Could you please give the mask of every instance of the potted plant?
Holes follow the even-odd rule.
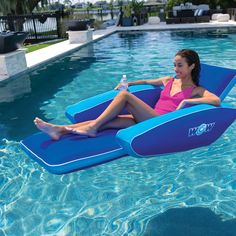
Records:
[[[22,46],[28,35],[28,33],[26,32],[17,32],[5,31],[0,33],[0,53],[6,53],[17,50],[18,48]]]
[[[90,30],[90,25],[94,23],[94,21],[95,20],[91,19],[80,17],[80,15],[75,15],[72,19],[65,21],[65,23],[64,24],[67,31],[65,32],[68,34],[69,42],[72,43],[83,43],[91,41],[93,38],[93,32],[91,28]]]
[[[87,30],[89,25],[90,25],[90,20],[86,19],[71,19],[73,20],[69,20],[65,22],[65,25],[68,31],[80,31]]]
[[[145,18],[144,5],[144,1],[140,1],[140,2],[136,0],[132,0],[131,5],[132,8],[134,12],[134,16],[137,20],[137,24],[140,25],[144,23],[145,23]]]
[[[128,5],[123,5],[122,8],[123,13],[122,18],[122,26],[131,26],[133,25],[133,21],[131,11],[131,7],[128,3]]]
[[[72,17],[67,20],[65,20],[64,24],[67,31],[83,31],[88,29],[89,27],[94,21],[93,19],[88,19],[88,17],[84,15],[78,14],[73,13]]]

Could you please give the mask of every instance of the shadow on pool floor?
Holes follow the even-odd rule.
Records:
[[[190,208],[181,208],[171,209],[155,217],[151,220],[147,226],[144,236],[236,236],[236,219],[226,221],[222,221],[221,217],[215,214],[214,212],[207,208],[195,207]]]

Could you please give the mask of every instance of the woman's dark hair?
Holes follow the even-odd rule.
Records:
[[[196,64],[195,65],[191,73],[194,84],[198,86],[199,84],[199,80],[201,68],[200,61],[198,54],[194,50],[186,49],[182,49],[176,53],[176,57],[178,55],[186,59],[186,61],[190,67],[192,64]]]

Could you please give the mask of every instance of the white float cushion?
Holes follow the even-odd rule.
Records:
[[[217,18],[217,21],[220,22],[228,22],[230,19],[230,15],[228,14],[221,14],[223,15],[219,15]]]
[[[224,14],[220,13],[215,13],[214,15],[213,13],[211,18],[213,21],[218,19],[217,18],[217,17]]]
[[[160,22],[160,18],[158,17],[149,17],[148,20],[148,24],[159,24]]]

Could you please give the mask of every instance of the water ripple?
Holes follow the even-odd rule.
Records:
[[[197,48],[204,62],[232,67],[236,67],[234,56],[234,48],[231,41],[213,39],[215,43],[209,43],[210,39],[185,37],[168,32],[150,32],[136,33],[132,32],[127,36],[123,33],[115,34],[93,45],[92,55],[87,55],[79,51],[72,55],[60,60],[53,64],[32,73],[32,90],[40,99],[30,95],[13,104],[16,109],[20,103],[24,107],[37,106],[32,102],[37,101],[38,110],[29,110],[26,117],[17,109],[18,113],[1,112],[0,134],[10,138],[0,140],[0,235],[16,236],[21,235],[29,236],[34,235],[71,235],[101,235],[105,236],[130,235],[138,236],[143,234],[146,226],[152,217],[173,208],[194,207],[208,207],[225,220],[236,218],[236,200],[236,159],[235,155],[236,145],[236,122],[212,145],[181,153],[144,159],[139,159],[128,156],[109,163],[66,175],[59,176],[50,174],[33,161],[22,151],[18,142],[14,141],[16,136],[22,138],[27,134],[35,132],[34,128],[26,126],[28,119],[35,116],[36,112],[53,122],[61,124],[67,122],[64,112],[66,106],[115,87],[122,74],[126,73],[130,81],[138,79],[149,78],[166,75],[167,71],[172,71],[172,63],[170,59],[177,50],[183,47]],[[228,106],[236,107],[236,91],[234,87],[225,101]],[[44,81],[42,77],[47,78],[47,85],[62,82],[56,89],[49,86],[49,92],[44,86],[45,92],[41,90],[38,81]],[[224,60],[218,61],[225,51]],[[19,127],[18,134],[14,127]],[[23,115],[24,126],[21,124]],[[40,90],[40,95],[34,87]],[[12,117],[21,117],[13,120]]]

